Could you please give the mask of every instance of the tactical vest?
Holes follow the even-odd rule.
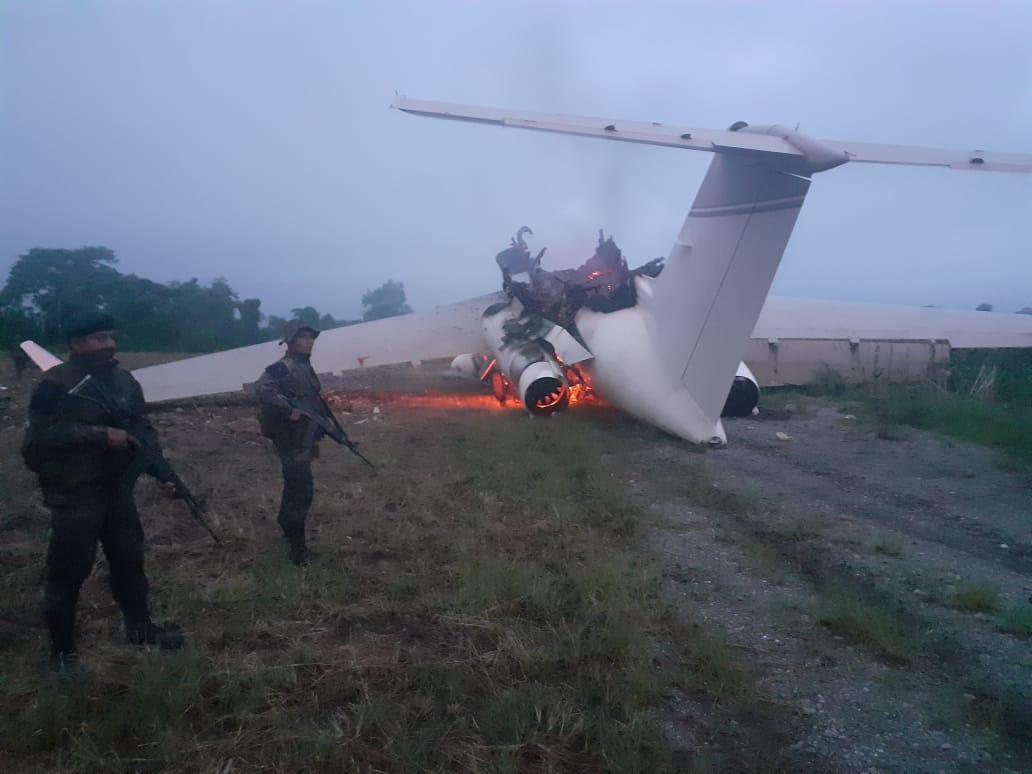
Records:
[[[258,383],[258,391],[273,390],[294,404],[303,406],[308,410],[323,413],[320,396],[321,384],[309,362],[287,355],[266,368]],[[304,437],[309,425],[305,420],[289,421],[289,410],[263,401],[258,416],[262,434],[274,441],[277,447],[289,449],[304,447]]]
[[[107,498],[114,495],[121,477],[133,463],[132,451],[107,449],[102,427],[125,425],[130,417],[138,416],[143,407],[142,394],[138,384],[128,372],[116,367],[96,373],[92,377],[103,391],[102,395],[85,388],[78,395],[69,394],[87,375],[87,371],[74,362],[67,362],[50,369],[33,393],[30,404],[30,425],[25,435],[21,449],[26,465],[38,475],[45,501],[54,506]]]

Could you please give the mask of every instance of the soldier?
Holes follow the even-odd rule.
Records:
[[[23,372],[31,365],[31,360],[27,354],[17,345],[11,345],[9,352],[10,356],[15,369],[16,377],[20,382]]]
[[[289,543],[289,559],[298,566],[306,564],[317,555],[308,549],[305,539],[305,522],[313,497],[312,460],[318,457],[319,430],[304,413],[312,413],[330,418],[329,410],[321,398],[321,384],[310,363],[310,356],[319,331],[299,320],[293,320],[285,326],[281,344],[286,344],[287,350],[283,358],[267,367],[256,383],[255,389],[260,408],[259,419],[263,433],[273,441],[281,464],[284,484],[277,521]]]
[[[133,495],[136,478],[144,471],[159,480],[168,494],[176,494],[175,475],[161,453],[156,431],[143,417],[144,397],[139,383],[115,361],[114,321],[109,315],[94,312],[77,315],[65,327],[70,353],[69,361],[48,370],[31,395],[28,426],[21,450],[26,463],[38,476],[43,497],[52,514],[51,536],[46,558],[44,608],[51,641],[51,668],[60,675],[78,673],[79,665],[75,637],[75,609],[81,585],[92,571],[99,539],[109,565],[111,590],[124,615],[127,642],[137,646],[155,645],[165,650],[183,647],[183,635],[152,623],[148,607],[148,583],[144,570],[144,536]]]

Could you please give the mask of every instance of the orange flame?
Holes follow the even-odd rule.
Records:
[[[433,392],[379,391],[373,392],[358,392],[326,391],[323,396],[332,409],[360,414],[372,413],[374,406],[394,405],[411,408],[446,409],[457,409],[479,411],[501,411],[513,409],[525,410],[522,401],[510,392],[508,400],[502,405],[491,393],[455,392]],[[544,409],[554,405],[563,398],[563,392],[569,392],[569,405],[588,404],[605,404],[592,389],[590,376],[583,368],[562,365],[569,386],[541,399],[537,407]]]
[[[334,391],[323,394],[325,399],[333,409],[363,413],[371,412],[373,406],[391,405],[418,408],[466,409],[483,411],[487,410],[494,411],[509,408],[522,408],[520,403],[512,401],[503,406],[490,394],[453,393],[419,393],[401,392],[347,393]]]
[[[552,408],[559,404],[567,392],[568,388],[561,384],[554,391],[536,401],[535,406],[539,409],[547,409]]]

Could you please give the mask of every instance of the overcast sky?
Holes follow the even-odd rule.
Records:
[[[548,245],[546,267],[575,267],[591,254],[598,228],[611,232],[633,266],[668,252],[709,161],[707,154],[419,118],[388,109],[395,90],[414,98],[719,128],[738,120],[796,126],[814,137],[1032,153],[1032,3],[1027,0],[791,2],[388,1],[268,0],[0,0],[0,280],[18,256],[33,247],[107,246],[117,252],[121,270],[161,281],[226,277],[242,297],[260,297],[268,314],[308,304],[339,317],[359,316],[361,293],[393,278],[404,282],[410,305],[420,311],[499,288],[495,255],[522,224],[533,228],[532,249]],[[1032,176],[849,164],[816,177],[772,289],[791,296],[972,308],[983,300],[1006,312],[1032,304]]]

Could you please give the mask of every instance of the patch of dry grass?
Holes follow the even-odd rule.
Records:
[[[1027,637],[1032,636],[1032,604],[1024,601],[1006,606],[997,613],[997,625],[1000,630],[1015,635]]]
[[[57,687],[44,675],[45,632],[22,625],[2,623],[4,762],[18,770],[177,771],[242,769],[356,771],[660,771],[678,768],[660,722],[674,685],[716,702],[741,675],[716,640],[683,635],[658,601],[659,575],[636,550],[642,514],[626,495],[626,476],[612,454],[651,434],[614,417],[602,428],[572,417],[533,421],[516,411],[411,407],[358,395],[343,422],[381,471],[374,475],[342,449],[326,447],[316,466],[316,502],[310,517],[311,544],[322,556],[307,569],[290,566],[275,523],[280,483],[278,465],[243,407],[188,406],[154,415],[170,456],[182,476],[208,504],[208,517],[225,542],[219,550],[179,503],[164,500],[146,480],[137,489],[149,545],[147,561],[157,619],[178,621],[190,636],[190,649],[172,656],[126,649],[101,560],[80,602],[80,645],[88,675],[75,685]],[[13,455],[17,432],[3,434],[5,582],[0,608],[29,623],[37,598],[47,516]]]
[[[952,604],[959,609],[969,612],[993,612],[998,605],[999,590],[995,585],[982,581],[974,581],[963,584],[952,597]]]

